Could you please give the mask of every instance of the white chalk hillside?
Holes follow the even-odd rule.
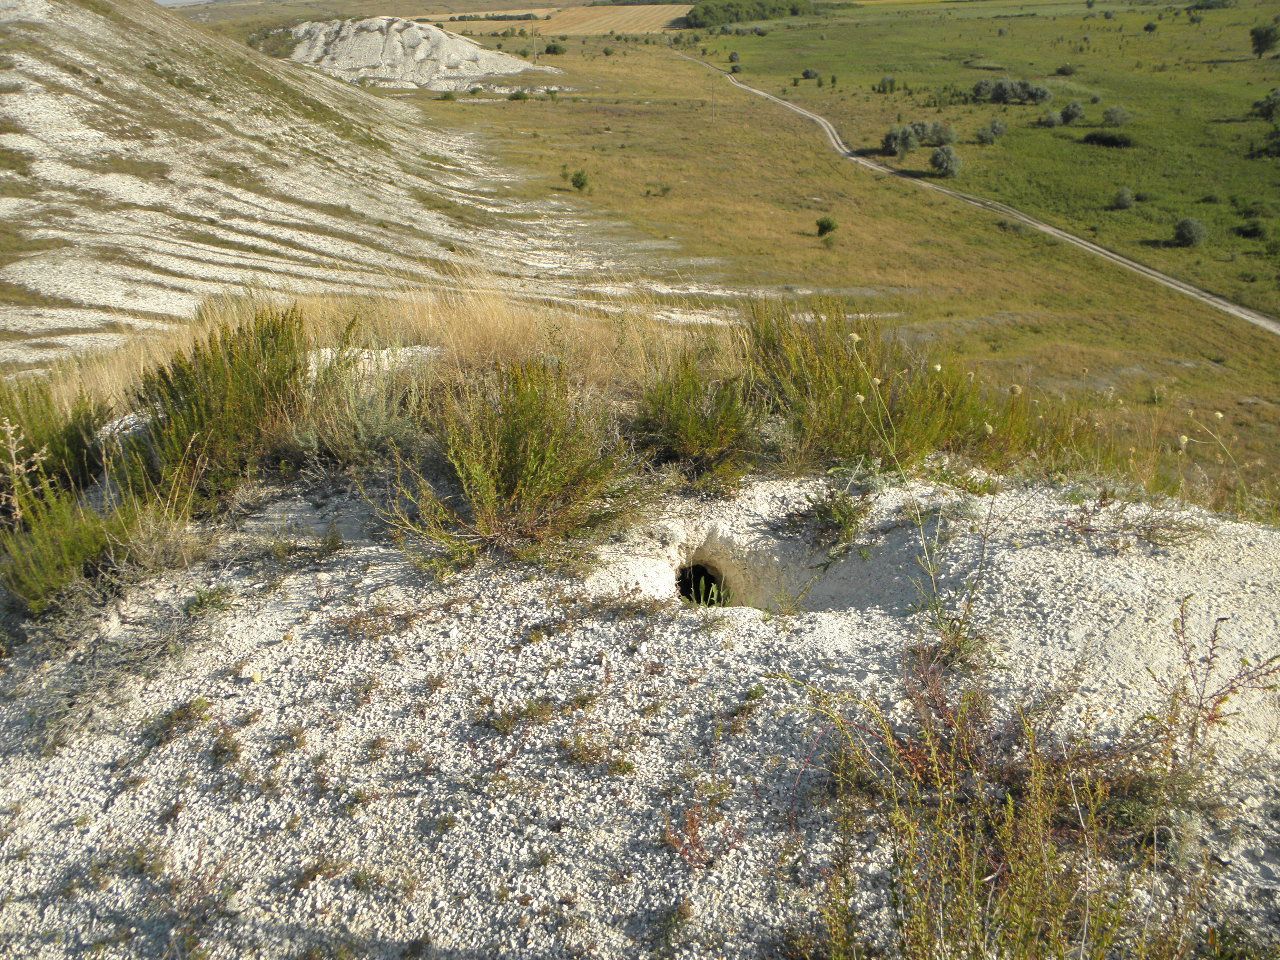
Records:
[[[384,15],[365,19],[302,23],[292,29],[298,44],[291,57],[295,61],[310,64],[347,81],[370,83],[390,87],[422,87],[440,91],[465,89],[479,81],[516,75],[531,69],[547,71],[552,68],[535,67],[514,56],[484,48],[474,42],[431,25]]]
[[[12,233],[0,247],[0,359],[42,364],[58,351],[107,345],[144,328],[189,317],[203,299],[231,287],[258,286],[291,290],[384,290],[390,284],[447,283],[461,264],[487,263],[529,293],[563,294],[563,279],[620,267],[618,237],[605,239],[558,205],[517,203],[502,198],[501,187],[511,176],[495,166],[470,137],[431,128],[413,108],[211,35],[145,0],[9,0],[0,8],[0,159],[0,219]],[[495,69],[487,60],[471,67]]]

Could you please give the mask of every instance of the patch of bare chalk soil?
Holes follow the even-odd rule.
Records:
[[[836,544],[813,519],[817,482],[756,481],[726,500],[668,499],[640,524],[601,546],[585,575],[486,561],[442,583],[382,539],[370,510],[344,492],[276,493],[245,516],[204,566],[130,589],[63,646],[32,641],[5,662],[0,710],[0,928],[6,956],[181,957],[198,945],[212,958],[301,956],[314,947],[372,957],[769,956],[792,931],[814,929],[833,857],[853,856],[861,867],[853,904],[868,929],[888,935],[888,843],[871,828],[838,849],[824,764],[831,733],[808,709],[803,683],[865,699],[901,716],[905,653],[930,633],[926,589],[949,606],[972,596],[971,625],[989,639],[996,706],[1003,711],[1053,687],[1065,690],[1068,716],[1102,738],[1155,705],[1180,664],[1170,627],[1185,597],[1197,637],[1223,616],[1222,642],[1255,661],[1273,653],[1280,630],[1280,532],[1197,514],[1126,505],[1093,505],[1033,487],[980,496],[925,481],[873,489],[853,540]],[[1277,703],[1261,694],[1244,698],[1217,746],[1227,816],[1206,826],[1218,899],[1256,922],[1275,923]],[[680,599],[692,567],[722,586],[729,604],[710,609]],[[936,569],[936,589],[922,584],[922,551]]]

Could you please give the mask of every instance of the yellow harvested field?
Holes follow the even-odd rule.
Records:
[[[612,31],[628,34],[660,32],[671,28],[673,23],[687,13],[692,5],[668,4],[648,4],[629,6],[574,7],[558,10],[550,19],[531,23],[529,31],[546,35],[605,35]]]

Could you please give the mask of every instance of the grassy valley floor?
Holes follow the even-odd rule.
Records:
[[[624,219],[658,241],[676,240],[683,255],[705,260],[704,275],[717,284],[747,290],[765,287],[828,290],[847,296],[855,310],[886,314],[890,326],[1008,384],[1034,384],[1056,391],[1100,393],[1099,417],[1129,419],[1144,437],[1155,427],[1167,444],[1195,431],[1186,410],[1223,411],[1229,444],[1244,469],[1263,477],[1280,458],[1280,340],[1055,241],[967,206],[855,168],[831,153],[816,126],[731,87],[729,83],[660,45],[575,37],[555,63],[564,70],[565,94],[521,101],[484,97],[447,102],[425,93],[415,96],[433,123],[479,130],[498,154],[534,175],[520,187],[524,196],[574,195],[566,175],[581,168],[589,178],[583,201]],[[816,235],[815,221],[826,215],[840,225],[826,242]],[[1215,445],[1198,450],[1210,463],[1223,454]]]

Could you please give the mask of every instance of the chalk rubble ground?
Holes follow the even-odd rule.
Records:
[[[803,515],[819,482],[757,480],[726,500],[666,499],[638,526],[604,544],[585,575],[488,560],[442,583],[382,539],[369,507],[336,487],[270,492],[238,519],[208,563],[129,589],[65,648],[19,646],[0,676],[0,941],[10,957],[49,958],[85,954],[96,941],[109,957],[160,957],[190,931],[212,958],[297,956],[314,944],[346,944],[359,956],[635,957],[661,949],[679,957],[766,957],[790,931],[813,929],[835,843],[821,761],[828,743],[801,684],[872,701],[900,716],[903,652],[929,635],[918,601],[920,513],[939,540],[939,580],[951,602],[976,582],[974,624],[993,641],[995,701],[1002,710],[1079,675],[1066,712],[1104,738],[1155,704],[1179,666],[1170,623],[1188,595],[1193,629],[1204,635],[1219,615],[1229,648],[1256,659],[1273,653],[1280,630],[1280,532],[1192,512],[1119,504],[1098,511],[1057,491],[1024,487],[979,497],[925,481],[879,489],[853,549],[833,563]],[[1228,816],[1208,826],[1220,901],[1254,921],[1274,925],[1280,901],[1275,699],[1246,698],[1218,743]],[[872,932],[885,936],[887,849],[871,824],[853,840],[864,873],[854,903]],[[711,610],[679,603],[675,569],[694,560],[719,569],[744,605]],[[665,839],[695,803],[709,813],[703,838],[711,863],[691,865]],[[484,720],[537,705],[509,729]],[[200,698],[208,708],[181,722],[171,712]],[[1179,545],[1153,546],[1170,529],[1186,536]]]

